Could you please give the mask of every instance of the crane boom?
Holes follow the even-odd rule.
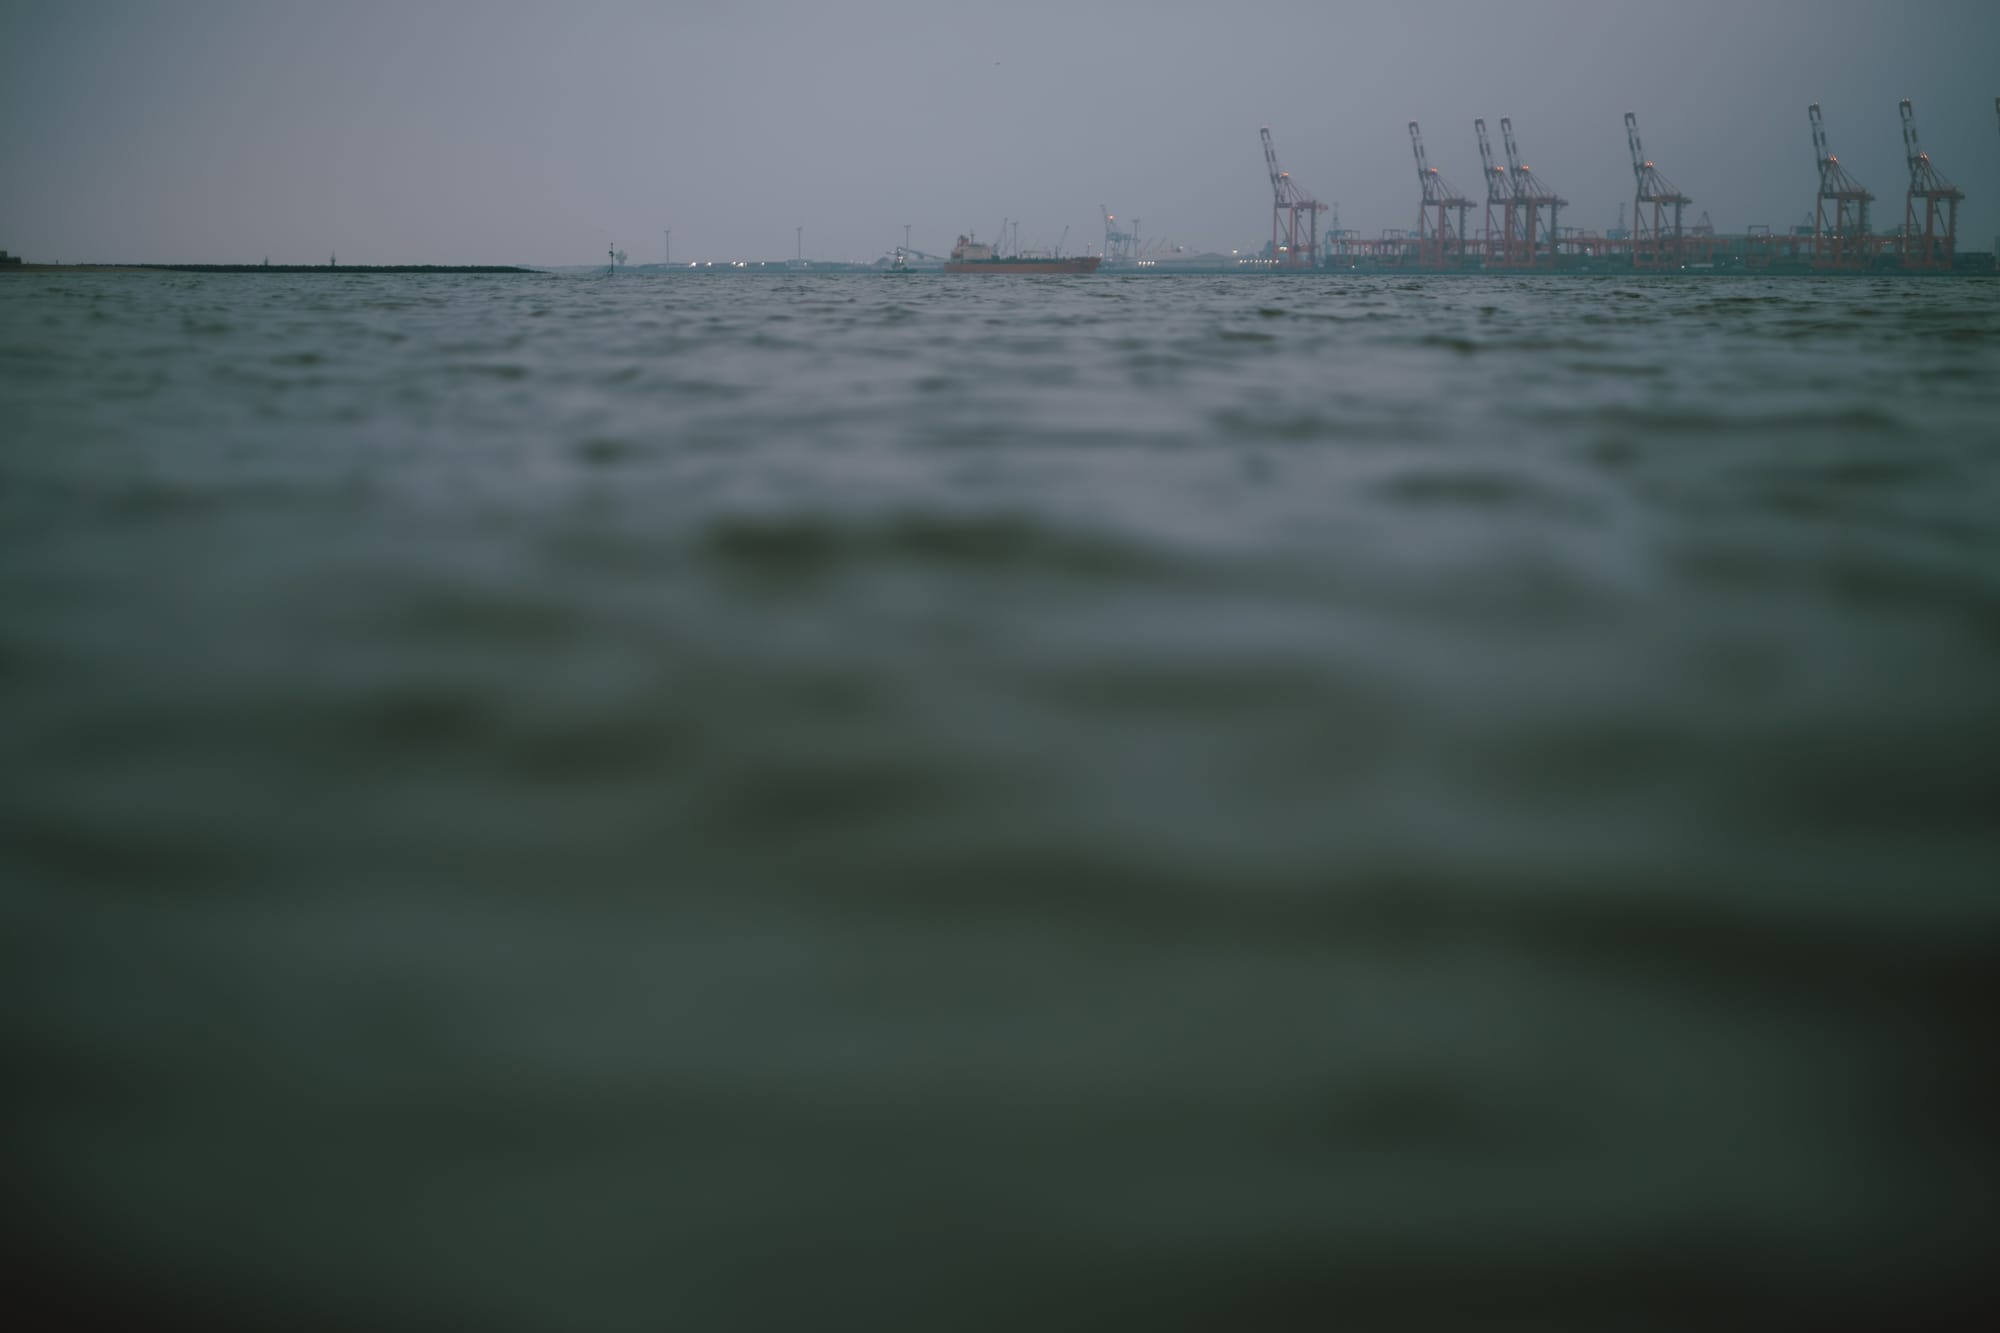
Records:
[[[1823,189],[1826,188],[1831,157],[1819,103],[1809,104],[1809,115],[1816,161]]]
[[[1283,186],[1284,176],[1277,158],[1269,127],[1263,127],[1260,131],[1263,149],[1275,202],[1283,202],[1284,192]]]
[[[1503,117],[1500,122],[1504,144],[1507,165],[1510,172],[1518,175],[1522,170],[1521,161],[1509,117]]]
[[[1430,175],[1425,149],[1418,122],[1412,121],[1409,126],[1415,160],[1421,182],[1427,182]]]
[[[1947,195],[1963,196],[1952,183],[1940,173],[1921,147],[1910,100],[1904,99],[1900,105],[1910,178],[1910,191],[1914,194],[1936,195],[1941,199]]]
[[[1635,178],[1643,188],[1646,164],[1635,114],[1627,111],[1625,121]]]

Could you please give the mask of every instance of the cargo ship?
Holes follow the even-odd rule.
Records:
[[[1018,274],[1086,274],[1096,272],[1102,259],[1096,255],[1067,258],[1020,256],[1002,257],[996,255],[994,246],[977,242],[972,237],[960,235],[943,269],[948,273]]]

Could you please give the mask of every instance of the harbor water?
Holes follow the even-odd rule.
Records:
[[[0,279],[0,1030],[10,1089],[2,1178],[17,1277],[79,1324],[475,1330],[880,1327],[1933,1327],[1990,1291],[2000,1094],[1989,1013],[2000,987],[2000,282],[1961,280],[516,275],[509,277],[37,273]]]

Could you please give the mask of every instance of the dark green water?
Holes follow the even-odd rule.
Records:
[[[2000,994],[2000,282],[271,277],[19,275],[0,284],[0,1042],[9,1082],[4,1179],[13,1266],[76,1322],[468,1330],[877,1327],[1931,1327],[1991,1290],[2000,1089],[1988,1009]]]

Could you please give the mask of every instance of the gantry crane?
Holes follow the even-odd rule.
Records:
[[[1928,156],[1920,148],[1911,101],[1906,98],[1899,103],[1909,174],[1903,253],[1905,267],[1917,269],[1950,268],[1954,261],[1958,204],[1965,195],[1931,165]],[[1923,200],[1921,223],[1917,201]]]
[[[1269,127],[1263,127],[1260,132],[1273,194],[1273,229],[1271,251],[1273,261],[1286,268],[1316,267],[1318,262],[1317,217],[1327,206],[1310,197],[1281,169],[1273,144]]]
[[[1454,263],[1463,250],[1467,216],[1474,203],[1461,195],[1428,163],[1419,124],[1413,120],[1408,126],[1422,191],[1418,232],[1418,265],[1427,268],[1443,268]],[[1453,211],[1458,215],[1455,229],[1449,215]]]
[[[1496,164],[1484,118],[1476,118],[1474,123],[1483,173],[1487,187],[1485,230],[1485,262],[1488,267],[1510,267],[1514,249],[1518,222],[1516,193],[1505,166]]]
[[[1517,202],[1521,224],[1518,231],[1518,252],[1510,258],[1510,267],[1537,267],[1545,258],[1549,267],[1554,265],[1559,212],[1567,203],[1522,164],[1509,118],[1502,117],[1501,126],[1509,175]],[[1545,209],[1547,222],[1541,221]]]
[[[1686,245],[1683,233],[1684,210],[1693,201],[1664,177],[1644,154],[1634,112],[1624,115],[1636,184],[1633,222],[1630,243],[1635,267],[1661,269],[1682,267]]]
[[[1115,215],[1110,214],[1106,205],[1101,204],[1100,209],[1103,216],[1105,231],[1102,259],[1104,263],[1115,264],[1133,262],[1137,257],[1137,225],[1136,221],[1127,229],[1121,230],[1117,228]]]
[[[1813,247],[1814,268],[1824,270],[1862,270],[1870,264],[1869,213],[1874,196],[1849,175],[1829,149],[1820,106],[1816,101],[1808,109],[1819,178]]]

